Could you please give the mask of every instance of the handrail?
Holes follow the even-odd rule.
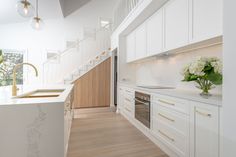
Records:
[[[60,52],[55,55],[50,57],[42,64],[43,68],[43,83],[50,82],[50,80],[54,80],[58,78],[64,77],[68,71],[68,68],[71,70],[76,70],[73,68],[80,68],[89,63],[93,60],[95,61],[95,58],[99,57],[103,53],[105,53],[110,50],[109,47],[109,36],[111,32],[111,29],[112,23],[109,23],[98,29],[94,32],[96,37],[94,41],[94,46],[89,47],[90,40],[89,42],[90,37],[84,37],[82,40],[76,41],[69,46],[68,48],[63,51]],[[82,59],[81,62],[76,62],[73,58],[72,63],[69,58],[73,57],[78,57],[87,51],[91,51],[91,56],[83,56],[85,57],[84,59],[82,55]],[[53,58],[58,59],[56,58],[60,59],[58,63],[59,64],[53,64],[56,62],[51,62]],[[67,67],[66,71],[64,66],[65,67]],[[76,48],[78,50],[73,50]],[[61,57],[64,56],[65,54],[65,57]],[[97,53],[100,52],[100,54]]]
[[[46,63],[50,63],[51,58],[52,59],[63,55],[68,51],[73,48],[74,48],[82,42],[90,38],[88,37],[86,38],[85,38],[81,40],[78,41],[74,44],[68,48],[67,48],[63,51],[60,53],[56,54],[56,55],[51,57],[46,60],[43,64],[44,66]],[[111,29],[110,26],[112,26],[112,23],[108,23],[110,24],[107,24],[104,26],[95,31],[95,34],[97,34],[97,33],[102,31],[107,28],[108,25],[110,30]]]

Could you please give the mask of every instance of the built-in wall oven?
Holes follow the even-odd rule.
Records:
[[[150,95],[148,94],[143,93],[139,92],[136,91],[135,94],[135,118],[147,127],[150,128]]]

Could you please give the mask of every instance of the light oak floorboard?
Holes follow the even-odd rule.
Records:
[[[101,108],[92,110],[85,109],[77,110],[76,115],[80,114],[79,118],[73,120],[73,121],[67,157],[168,157],[162,150],[153,143],[144,135],[137,129],[132,125],[122,116],[113,112],[111,112],[109,108]]]

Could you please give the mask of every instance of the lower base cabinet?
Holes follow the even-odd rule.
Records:
[[[146,128],[140,123],[135,119],[134,114],[135,113],[134,94],[135,89],[132,89],[124,87],[120,87],[118,93],[118,109],[122,115],[123,115],[132,123],[141,131],[148,136],[151,140],[162,148],[166,148],[166,153],[171,157],[219,157],[219,141],[220,137],[219,120],[220,107],[208,104],[201,103],[173,97],[156,94],[151,95],[151,129]],[[144,128],[146,129],[139,129]]]
[[[187,101],[185,100],[175,98],[167,96],[157,95],[153,95],[152,98],[152,131],[154,136],[173,152],[173,157],[189,157],[189,132],[190,128],[189,123],[189,105]]]
[[[211,106],[204,104],[199,104],[195,105],[193,104],[192,108],[191,131],[191,156],[189,157],[219,157],[219,108],[217,107]]]

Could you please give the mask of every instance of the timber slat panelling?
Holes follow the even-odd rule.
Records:
[[[75,82],[75,90],[74,94],[75,100],[75,108],[83,108],[102,107],[106,107],[110,106],[110,87],[111,79],[110,81],[111,75],[111,58],[109,58],[94,68],[86,74],[77,80]]]

